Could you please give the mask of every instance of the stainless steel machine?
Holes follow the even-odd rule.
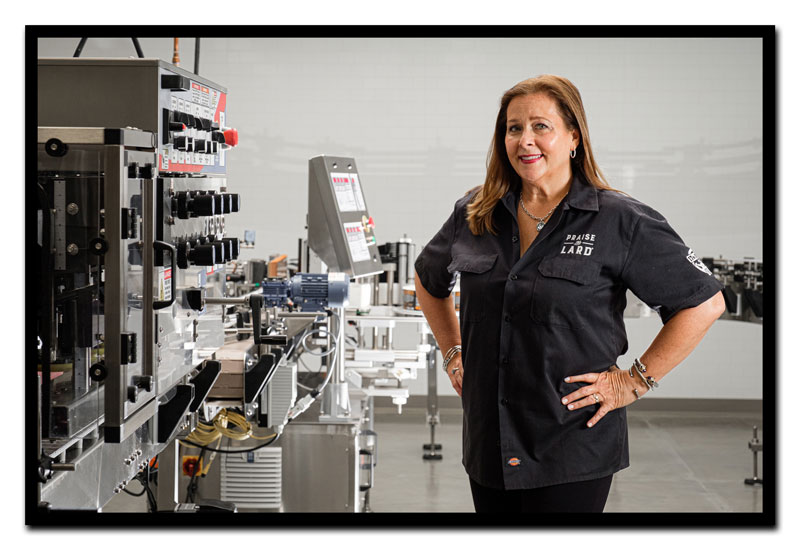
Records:
[[[213,355],[224,343],[223,308],[208,301],[223,295],[225,262],[238,257],[238,240],[225,236],[225,216],[239,211],[239,195],[227,192],[225,153],[239,141],[236,131],[225,126],[226,90],[217,84],[156,59],[39,59],[38,74],[38,114],[37,249],[40,255],[37,318],[41,440],[39,457],[40,507],[50,509],[99,509],[135,477],[148,483],[155,456],[197,421],[197,412],[221,370]]]

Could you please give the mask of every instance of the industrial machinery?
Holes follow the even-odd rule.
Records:
[[[134,477],[149,482],[152,460],[173,442],[179,432],[196,424],[197,412],[221,370],[213,355],[224,343],[223,308],[208,301],[223,294],[225,262],[238,257],[238,240],[225,236],[225,216],[239,211],[239,195],[226,192],[226,152],[239,141],[236,130],[225,127],[226,90],[217,84],[156,59],[39,59],[38,119],[37,246],[41,256],[37,314],[40,409],[40,506],[49,509],[100,509]]]
[[[377,458],[377,434],[373,431],[374,396],[389,396],[401,411],[408,398],[407,382],[428,367],[435,383],[435,342],[420,311],[404,305],[404,287],[413,280],[414,245],[407,238],[379,246],[354,158],[322,156],[309,160],[308,241],[295,266],[283,254],[264,260],[239,258],[240,240],[226,235],[226,218],[240,210],[240,197],[227,189],[228,151],[239,142],[236,130],[226,126],[227,89],[158,59],[69,59],[39,59],[38,86],[37,264],[32,282],[37,287],[38,501],[40,510],[101,510],[120,492],[146,496],[150,512],[236,511],[367,511]],[[415,343],[397,346],[393,331],[403,324],[415,328]],[[317,372],[299,371],[304,358],[319,365]],[[133,479],[142,484],[139,494],[130,491]]]
[[[724,287],[722,291],[726,306],[726,310],[720,318],[724,320],[742,321],[759,324],[763,324],[763,261],[752,258],[748,258],[733,260],[721,258],[704,257],[699,260],[690,249],[689,258],[716,278]],[[628,296],[628,304],[625,311],[625,317],[649,317],[653,310],[629,291]]]

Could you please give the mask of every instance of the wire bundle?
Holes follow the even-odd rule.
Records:
[[[258,440],[274,439],[274,433],[267,436],[257,436],[253,434],[253,429],[250,423],[241,413],[227,409],[221,409],[213,419],[211,423],[200,422],[196,428],[186,437],[186,442],[195,446],[208,447],[223,436],[233,440],[242,441],[250,438]],[[183,441],[180,442],[185,445]]]

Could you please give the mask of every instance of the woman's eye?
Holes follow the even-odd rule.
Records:
[[[508,132],[515,132],[519,130],[519,127],[515,125],[511,125],[513,126],[508,127]]]
[[[545,129],[549,128],[544,124],[542,123],[538,123],[534,125],[535,130],[536,129]]]

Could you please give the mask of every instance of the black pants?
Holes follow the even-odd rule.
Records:
[[[550,486],[534,489],[508,490],[488,488],[480,485],[470,478],[470,484],[476,513],[599,513],[603,511],[608,496],[613,474],[603,478],[579,482]]]

